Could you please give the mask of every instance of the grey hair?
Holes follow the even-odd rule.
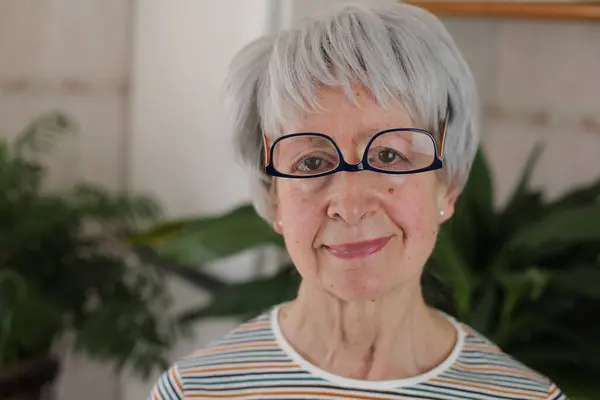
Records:
[[[301,111],[323,110],[314,97],[319,85],[342,87],[352,101],[356,102],[350,87],[356,82],[372,93],[378,104],[388,109],[398,102],[405,107],[412,119],[439,138],[439,129],[448,109],[450,113],[444,147],[444,167],[440,174],[450,187],[461,190],[466,182],[479,144],[478,116],[475,83],[470,70],[450,35],[437,17],[423,9],[396,1],[378,2],[371,1],[367,4],[348,4],[305,23],[301,26],[258,39],[243,48],[232,60],[225,87],[225,100],[234,135],[235,147],[243,164],[250,171],[253,202],[259,215],[269,222],[273,220],[272,178],[265,174],[263,132],[272,137],[281,134],[283,127]]]

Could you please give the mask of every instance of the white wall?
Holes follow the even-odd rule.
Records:
[[[162,200],[170,216],[185,216],[223,212],[250,199],[243,171],[234,159],[230,134],[227,130],[220,96],[227,67],[233,56],[243,45],[271,29],[271,16],[278,8],[272,0],[179,0],[175,2],[160,0],[138,0],[136,9],[130,113],[131,131],[128,146],[128,187],[134,190],[151,191]],[[222,320],[205,322],[198,325],[193,339],[179,344],[173,351],[173,361],[189,353],[232,328],[238,322]],[[177,299],[175,307],[179,309],[206,301],[208,296],[175,279],[171,288]],[[231,279],[241,279],[253,273],[249,255],[212,267]],[[140,399],[147,395],[153,381],[143,382],[125,374],[121,383],[123,399]]]
[[[112,188],[121,188],[124,181],[124,133],[127,109],[126,104],[129,77],[130,27],[133,12],[131,0],[42,0],[36,1],[0,0],[0,135],[13,135],[34,117],[44,112],[55,110],[66,112],[78,122],[80,129],[78,137],[65,142],[52,161],[51,182],[52,187],[67,185],[82,179],[92,180]]]
[[[220,98],[220,92],[228,64],[235,53],[251,39],[266,32],[268,25],[269,0],[181,0],[174,2],[155,0],[138,1],[136,21],[131,101],[131,130],[128,186],[133,189],[152,190],[162,198],[170,211],[177,214],[190,214],[221,211],[246,199],[248,193],[240,168],[233,160],[229,135],[226,129]]]

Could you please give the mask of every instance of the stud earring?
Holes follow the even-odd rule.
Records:
[[[441,217],[443,217],[445,214],[444,210],[440,210],[439,212]]]
[[[281,227],[283,223],[282,220],[278,220],[278,222],[277,222],[280,227]]]

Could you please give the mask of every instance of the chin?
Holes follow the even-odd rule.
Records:
[[[328,285],[325,285],[328,291],[342,300],[347,301],[375,301],[383,297],[393,289],[390,284],[390,280],[380,276],[374,276],[362,273],[354,273],[350,271],[341,276],[339,276]]]

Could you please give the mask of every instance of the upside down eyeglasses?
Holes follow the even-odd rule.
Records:
[[[449,115],[448,111],[440,129],[440,136],[439,145],[431,133],[426,130],[415,128],[397,128],[380,131],[370,138],[359,163],[355,164],[346,163],[340,148],[331,137],[325,134],[313,132],[296,133],[282,136],[278,138],[269,146],[268,138],[264,134],[265,158],[265,171],[269,176],[288,178],[316,178],[342,171],[355,172],[367,170],[388,174],[411,174],[441,169],[443,165],[443,151]]]

